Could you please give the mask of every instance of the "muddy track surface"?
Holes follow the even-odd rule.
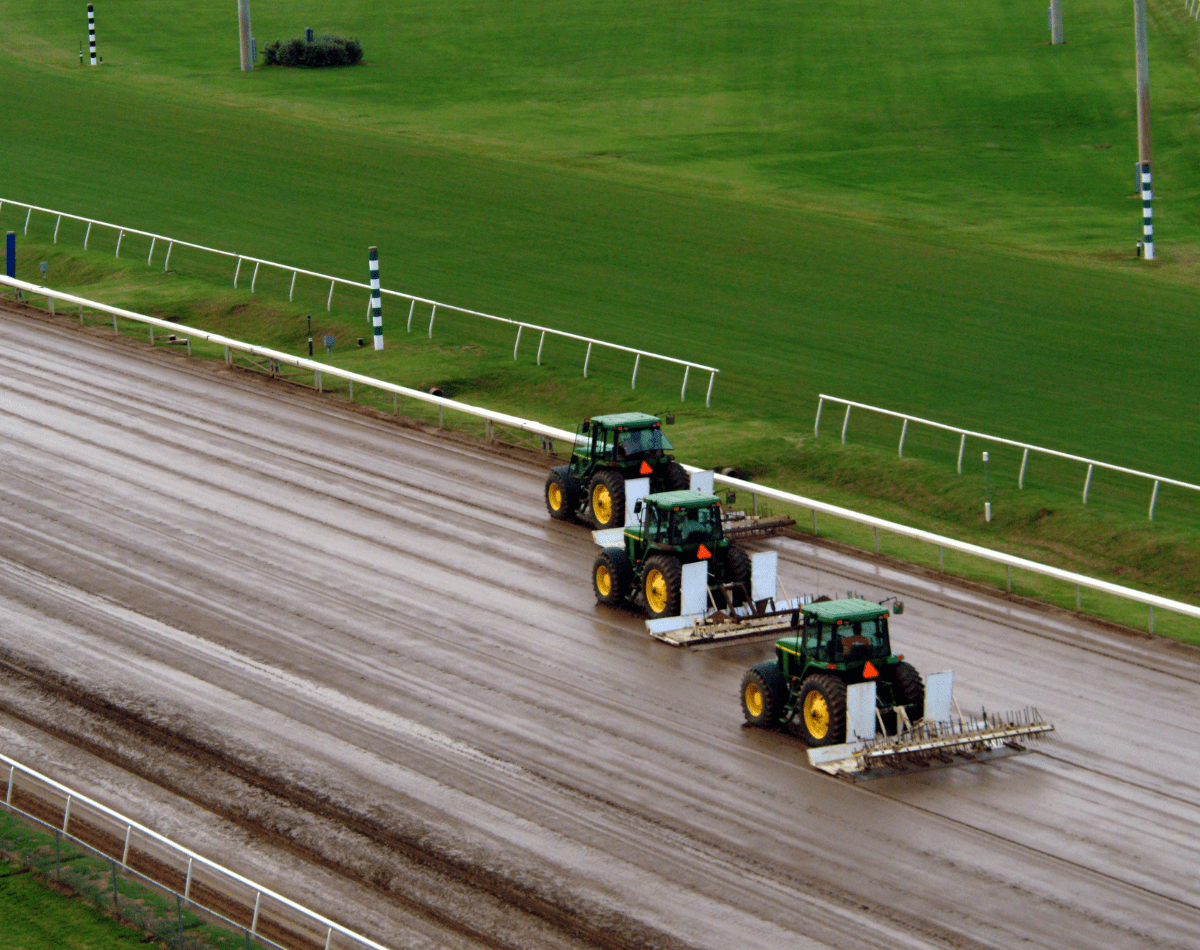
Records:
[[[1200,945],[1200,905],[1192,883],[1200,854],[1200,662],[1195,651],[1115,631],[837,549],[785,538],[756,543],[780,551],[782,581],[791,592],[901,594],[908,608],[892,630],[899,649],[925,673],[953,667],[960,701],[976,708],[1038,707],[1060,730],[1042,752],[996,764],[850,786],[810,771],[796,738],[741,728],[736,689],[743,669],[770,651],[760,644],[688,654],[648,639],[636,617],[595,606],[587,578],[595,549],[583,528],[550,522],[542,505],[543,462],[390,421],[294,388],[42,317],[7,314],[0,363],[0,658],[0,740],[45,772],[314,909],[393,947],[1183,947]]]

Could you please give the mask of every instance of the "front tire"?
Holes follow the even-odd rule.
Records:
[[[847,708],[847,692],[845,683],[833,676],[825,674],[813,674],[806,678],[801,685],[798,707],[801,728],[808,745],[816,747],[844,743],[846,734]]]
[[[595,558],[592,574],[594,592],[598,603],[609,606],[619,606],[624,603],[632,579],[633,571],[632,565],[624,550],[617,548],[606,548]]]
[[[741,699],[743,712],[746,723],[753,726],[766,727],[778,726],[787,703],[788,691],[785,676],[774,659],[754,665],[744,674],[741,684]]]
[[[669,555],[655,554],[646,559],[643,570],[642,581],[642,590],[647,606],[647,612],[651,618],[679,616],[680,612],[682,569],[678,559]]]
[[[589,506],[593,523],[600,529],[623,526],[625,515],[625,489],[624,480],[620,473],[612,470],[602,470],[595,473],[589,487]]]
[[[567,471],[552,470],[548,476],[545,485],[545,501],[548,512],[553,519],[565,521],[573,518],[579,507],[581,488],[579,481]]]

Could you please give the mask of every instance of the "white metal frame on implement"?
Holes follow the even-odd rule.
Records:
[[[1149,608],[1150,629],[1153,633],[1153,610],[1157,608],[1200,620],[1200,607],[1093,578],[855,511],[726,475],[716,474],[713,483],[746,493],[775,500],[790,506],[810,509],[815,520],[818,512],[904,537],[1002,565],[1057,580],[1076,587],[1077,598],[1082,587],[1145,605]],[[238,351],[311,372],[344,379],[417,401],[483,419],[486,426],[497,425],[523,430],[547,439],[574,444],[575,434],[569,431],[400,386],[301,357],[158,319],[10,278],[0,276],[0,282],[33,297],[42,297],[101,312],[122,318],[194,337],[225,347],[227,351]],[[699,472],[698,468],[684,465],[689,472]]]

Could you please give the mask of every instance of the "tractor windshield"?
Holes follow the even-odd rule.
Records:
[[[805,648],[818,659],[835,663],[856,662],[886,658],[890,653],[886,619],[881,617],[872,620],[849,622],[821,623],[818,630],[815,624],[806,631]]]
[[[672,510],[667,543],[683,546],[710,543],[722,538],[722,527],[719,506],[714,506],[706,508],[680,508]]]
[[[619,433],[618,456],[630,457],[646,456],[653,457],[661,456],[664,452],[673,449],[672,445],[659,428],[649,428]]]

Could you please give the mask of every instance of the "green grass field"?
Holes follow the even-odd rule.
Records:
[[[1066,46],[1050,47],[1043,8],[927,0],[910,4],[716,0],[702,5],[566,2],[254,3],[258,44],[313,29],[360,37],[366,65],[342,71],[237,70],[236,6],[202,1],[187,10],[138,0],[97,11],[101,68],[77,65],[85,21],[78,3],[1,0],[0,86],[10,93],[0,195],[365,280],[365,247],[379,245],[385,286],[721,366],[711,411],[702,409],[703,380],[678,407],[678,373],[644,366],[631,393],[626,359],[594,355],[589,381],[578,378],[583,349],[549,348],[546,368],[511,360],[511,337],[441,317],[433,343],[397,332],[398,313],[385,312],[389,347],[383,358],[340,348],[336,360],[410,385],[443,384],[460,396],[560,424],[608,408],[682,409],[677,439],[690,461],[747,468],[778,484],[1181,596],[1196,596],[1199,500],[1164,491],[1153,527],[1144,521],[1149,487],[1097,476],[1088,509],[1078,503],[1083,471],[1033,464],[1026,493],[1015,492],[1016,459],[999,452],[991,469],[998,524],[982,526],[982,472],[974,450],[964,479],[953,476],[955,446],[911,432],[904,465],[894,461],[895,426],[853,421],[851,447],[837,445],[838,419],[827,417],[823,439],[811,438],[817,393],[825,392],[1171,476],[1200,482],[1200,392],[1192,381],[1200,292],[1200,173],[1194,153],[1197,26],[1177,0],[1150,0],[1158,262],[1132,259],[1139,234],[1131,9],[1112,0],[1073,3],[1066,13]],[[79,255],[82,232],[65,226],[55,249],[43,219],[22,243],[23,276],[51,257],[51,284],[101,289],[111,300],[206,320],[205,325],[299,351],[306,310],[344,338],[368,334],[360,302],[346,297],[325,317],[323,290],[312,285],[289,307],[285,276],[262,276],[255,301],[179,251],[165,282],[125,261],[110,273],[112,236]],[[24,223],[6,206],[0,227]],[[130,258],[148,249],[125,239]]]

